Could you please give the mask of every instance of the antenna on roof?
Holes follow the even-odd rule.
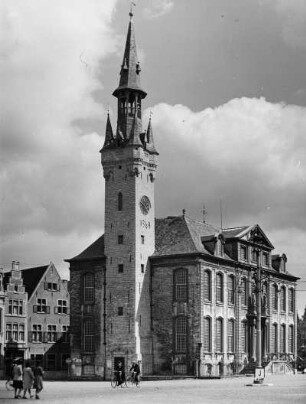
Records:
[[[222,199],[220,199],[220,222],[221,232],[223,229],[223,212]]]
[[[203,204],[202,214],[203,216],[203,223],[207,222],[206,221],[207,213],[208,213],[206,209],[205,204]]]

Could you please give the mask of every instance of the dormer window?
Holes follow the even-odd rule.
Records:
[[[268,267],[269,265],[269,254],[267,252],[263,252],[262,259],[262,264],[263,266]]]
[[[258,256],[259,254],[257,249],[253,248],[252,251],[251,259],[252,263],[258,263]]]
[[[243,245],[240,245],[240,259],[243,261],[247,261],[247,247]]]

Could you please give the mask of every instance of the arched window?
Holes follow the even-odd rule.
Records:
[[[211,347],[212,347],[211,343],[212,335],[211,318],[209,317],[205,317],[204,320],[204,351],[206,352],[210,352],[212,351]]]
[[[216,280],[216,299],[218,303],[223,303],[223,277],[222,273],[217,273]]]
[[[278,288],[276,284],[272,285],[272,301],[273,309],[277,311],[278,309]]]
[[[285,324],[282,324],[280,330],[280,352],[282,353],[286,353],[286,328]]]
[[[247,347],[248,338],[247,337],[247,320],[246,322],[245,320],[241,322],[241,348],[242,352],[247,352],[248,348]]]
[[[95,352],[94,351],[94,323],[92,319],[86,319],[83,324],[83,346],[84,352],[89,353]]]
[[[228,322],[228,352],[234,352],[234,320],[232,319],[231,318]]]
[[[175,270],[174,277],[174,290],[175,300],[186,301],[187,301],[187,270],[183,268],[182,268]]]
[[[247,296],[248,298],[247,289],[247,282],[246,278],[242,278],[241,283],[241,301],[242,305],[247,306],[248,301]]]
[[[123,209],[123,196],[121,192],[119,192],[118,195],[118,211],[122,211]]]
[[[289,353],[293,353],[294,351],[294,330],[293,325],[290,325],[288,329],[288,349]]]
[[[223,319],[221,318],[217,318],[216,323],[216,351],[219,352],[223,352]]]
[[[179,353],[185,353],[187,350],[187,321],[186,317],[181,316],[177,318],[176,319],[176,328],[175,326],[176,334],[176,352]]]
[[[286,311],[286,290],[285,286],[283,286],[281,287],[280,296],[280,307],[281,311]]]
[[[211,301],[211,271],[207,270],[205,270],[204,275],[204,299],[208,301]]]
[[[235,277],[232,275],[231,274],[228,278],[228,304],[234,304],[234,293],[235,281]]]
[[[87,273],[84,275],[83,282],[83,291],[84,301],[87,302],[93,302],[94,300],[94,275],[91,273]]]
[[[288,291],[288,309],[290,313],[294,312],[294,289],[292,288],[291,287]]]
[[[272,326],[272,330],[271,347],[271,353],[277,354],[278,350],[277,342],[278,338],[278,326],[275,322]]]

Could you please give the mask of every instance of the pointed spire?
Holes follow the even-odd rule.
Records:
[[[114,140],[113,132],[110,120],[109,112],[108,111],[107,118],[106,129],[105,133],[105,137],[104,144],[102,149],[103,149],[113,144]]]
[[[148,152],[158,154],[158,153],[155,148],[153,136],[153,132],[151,120],[151,116],[152,114],[150,112],[150,116],[147,130],[146,135],[146,149]]]
[[[135,114],[134,119],[129,138],[129,143],[130,145],[139,146],[143,146],[143,144],[141,140],[142,124],[141,120]]]
[[[135,37],[133,19],[132,21],[133,14],[131,9],[129,13],[130,18],[124,54],[123,60],[120,73],[120,80],[119,85],[113,93],[113,95],[117,97],[121,90],[128,89],[137,90],[140,94],[142,99],[148,94],[141,88],[140,79],[140,65],[138,59],[136,47],[136,42]]]

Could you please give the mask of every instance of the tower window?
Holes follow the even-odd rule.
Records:
[[[123,235],[118,235],[118,244],[123,244]]]
[[[118,195],[118,211],[122,211],[123,209],[123,196],[121,192],[119,192]]]
[[[118,271],[119,273],[123,273],[124,271],[124,265],[122,264],[118,264]]]
[[[119,307],[118,308],[118,316],[122,316],[123,314],[123,307],[121,306]]]
[[[141,273],[144,273],[144,264],[141,264]]]
[[[145,244],[145,236],[143,235],[141,235],[141,244]]]

